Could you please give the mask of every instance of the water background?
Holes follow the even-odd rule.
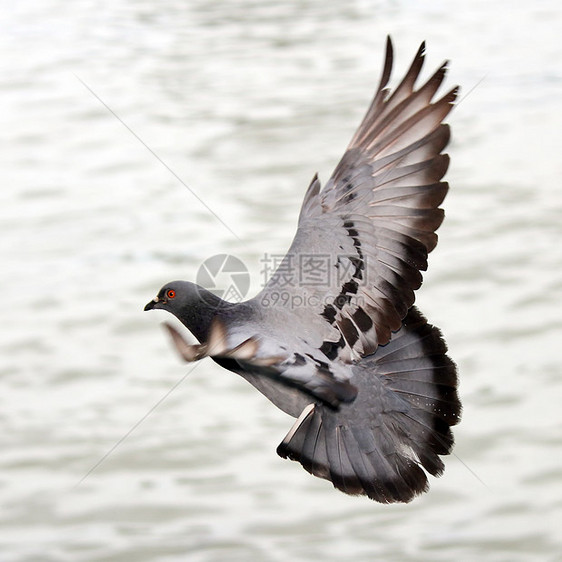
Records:
[[[160,1],[3,1],[0,19],[0,295],[0,562],[343,561],[555,561],[562,557],[562,366],[562,139],[562,11],[559,2],[455,1]],[[202,260],[225,251],[243,259],[252,273],[252,291],[259,290],[261,256],[283,253],[290,244],[303,194],[315,171],[326,182],[365,110],[381,72],[385,35],[391,33],[396,47],[395,80],[403,73],[423,38],[428,44],[426,76],[446,58],[453,60],[447,85],[462,84],[464,97],[448,121],[453,126],[446,218],[417,302],[431,321],[441,327],[460,370],[464,415],[444,477],[432,481],[431,492],[407,505],[384,506],[342,494],[274,453],[292,421],[242,380],[205,360],[192,372],[176,358],[159,325],[166,315],[141,311],[163,283],[174,278],[193,279]],[[233,235],[193,196],[191,189],[231,228]],[[187,189],[131,132],[135,133],[187,185]]]

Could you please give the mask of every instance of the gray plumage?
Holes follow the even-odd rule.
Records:
[[[457,394],[456,370],[438,329],[430,325],[414,306],[414,291],[420,287],[428,256],[438,242],[435,232],[443,220],[441,205],[449,186],[442,180],[448,166],[448,156],[441,153],[450,139],[449,127],[441,123],[453,106],[458,87],[433,102],[447,70],[443,64],[424,85],[414,88],[425,57],[423,43],[402,81],[391,94],[387,89],[393,58],[392,44],[388,38],[384,70],[375,97],[343,157],[324,189],[315,175],[305,195],[295,238],[278,271],[256,297],[240,304],[227,303],[199,286],[180,280],[165,285],[145,309],[162,308],[174,314],[201,343],[190,346],[176,329],[168,327],[177,349],[187,362],[207,356],[242,376],[281,409],[298,420],[278,448],[280,456],[298,461],[312,474],[330,480],[338,489],[351,494],[364,494],[380,502],[406,502],[427,489],[427,472],[438,477],[444,468],[440,455],[448,454],[454,444],[450,427],[459,422],[461,406]],[[322,283],[302,283],[303,266],[321,258],[326,276]]]

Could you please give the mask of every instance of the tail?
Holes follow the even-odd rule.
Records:
[[[427,473],[440,477],[445,467],[439,455],[449,454],[454,442],[451,427],[460,421],[461,406],[457,393],[456,366],[446,354],[447,349],[439,329],[429,324],[416,308],[412,307],[399,330],[387,345],[379,347],[375,354],[364,358],[354,367],[351,382],[359,390],[356,399],[350,404],[342,404],[337,411],[318,403],[308,405],[276,451],[281,457],[299,461],[306,470],[314,475],[331,481],[335,487],[346,493],[356,495],[362,494],[382,503],[407,502],[428,489]]]

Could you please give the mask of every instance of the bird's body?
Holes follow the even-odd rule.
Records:
[[[278,271],[255,298],[241,303],[227,303],[205,289],[181,280],[166,284],[145,309],[162,308],[174,314],[201,343],[189,346],[176,329],[169,328],[178,350],[188,362],[210,355],[221,365],[241,375],[281,409],[298,420],[277,450],[281,456],[299,461],[307,471],[332,481],[334,486],[349,494],[364,494],[380,502],[408,501],[427,488],[426,473],[439,475],[444,467],[439,455],[449,454],[453,441],[450,427],[459,421],[460,409],[455,366],[446,354],[446,347],[438,330],[427,322],[414,306],[414,292],[421,284],[421,273],[427,266],[427,256],[437,243],[435,231],[444,219],[440,206],[449,186],[441,180],[448,166],[448,156],[441,154],[449,139],[449,127],[442,124],[456,96],[456,88],[438,100],[431,101],[445,75],[445,64],[418,90],[413,89],[423,62],[423,44],[404,79],[390,96],[386,88],[392,65],[392,46],[388,40],[386,61],[380,86],[365,117],[330,180],[323,189],[315,175],[306,194],[293,243]],[[320,282],[303,282],[303,268],[315,266],[323,273]]]

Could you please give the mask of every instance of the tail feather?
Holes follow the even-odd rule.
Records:
[[[402,326],[386,346],[379,347],[376,353],[361,360],[354,368],[352,383],[359,390],[356,398],[351,404],[342,404],[338,411],[319,403],[309,405],[278,448],[279,455],[300,462],[307,471],[319,477],[332,481],[335,487],[349,494],[363,494],[382,503],[407,502],[428,489],[427,473],[437,477],[443,473],[444,465],[439,455],[449,454],[454,443],[451,427],[459,422],[461,408],[457,393],[457,380],[455,364],[446,356],[447,349],[438,329],[430,325],[416,308],[412,306]]]
[[[308,427],[305,427],[303,431],[305,438],[301,451],[303,452],[303,466],[311,473],[322,478],[329,478],[329,471],[325,463],[316,462],[317,455],[321,459],[326,458],[326,441],[321,417],[316,416],[311,412],[309,419]]]
[[[376,483],[373,482],[371,476],[373,466],[367,457],[361,453],[361,449],[352,429],[347,428],[343,428],[344,439],[345,447],[354,471],[357,476],[360,485],[356,494],[364,493],[372,497],[380,492],[376,487]]]
[[[371,463],[373,470],[371,478],[375,475],[377,495],[373,499],[386,503],[397,501],[405,502],[410,498],[409,489],[406,482],[400,478],[396,478],[397,468],[403,464],[401,457],[396,457],[391,445],[385,437],[380,440],[378,447],[367,452],[367,457]]]
[[[305,409],[283,441],[277,448],[277,452],[281,457],[299,461],[306,470],[312,474],[321,478],[330,480],[330,471],[328,465],[322,460],[327,458],[326,439],[322,423],[322,417],[315,415],[314,409],[314,405],[310,404]]]
[[[328,439],[326,444],[327,446],[328,460],[330,467],[330,472],[331,480],[336,487],[349,494],[355,495],[360,493],[363,488],[351,462],[344,444],[341,427],[335,427],[333,438]]]

